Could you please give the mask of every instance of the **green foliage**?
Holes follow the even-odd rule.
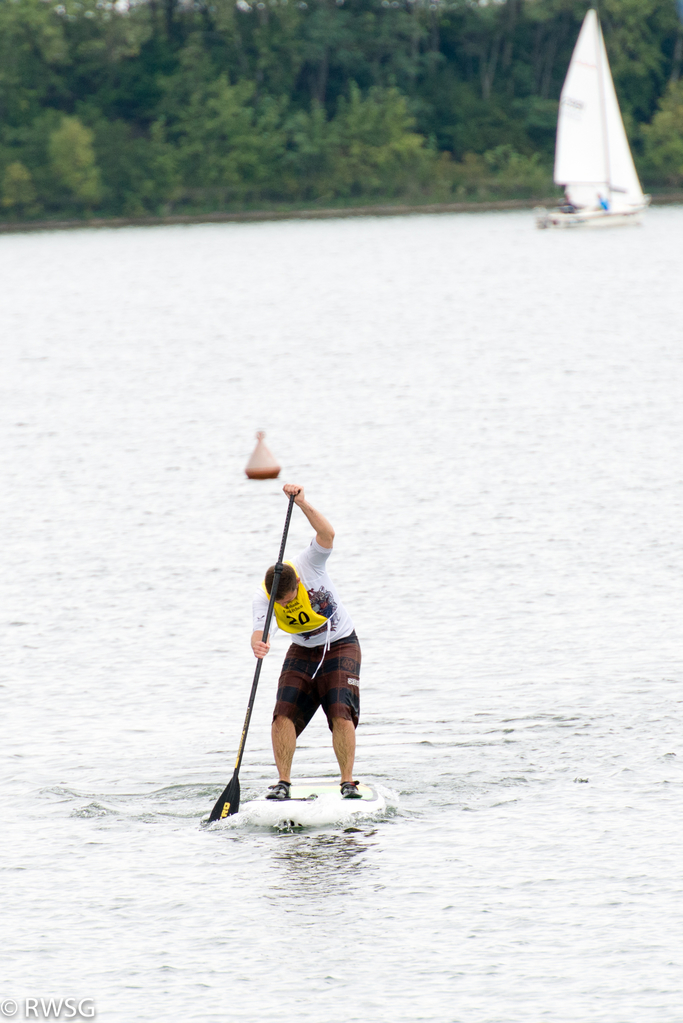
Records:
[[[495,147],[496,148],[484,154],[484,160],[503,190],[530,196],[541,196],[550,194],[552,187],[549,168],[543,164],[538,153],[527,156],[518,153],[509,145]]]
[[[600,11],[609,59],[623,111],[639,122],[649,120],[654,112],[659,97],[666,86],[671,66],[671,48],[679,27],[674,2],[664,3],[660,0],[602,0]]]
[[[101,172],[103,211],[133,216],[165,211],[169,203],[180,197],[182,181],[177,148],[167,141],[165,123],[161,119],[155,122],[147,133],[137,133],[123,120],[106,120],[100,117],[91,121],[94,137],[93,145],[97,164]]]
[[[20,213],[24,212],[29,214],[37,212],[36,193],[31,173],[20,161],[15,161],[6,167],[2,183],[2,206]]]
[[[64,93],[64,72],[71,59],[61,20],[51,7],[39,0],[0,0],[0,120],[4,125],[16,127],[28,122],[38,115],[43,107],[60,100]]]
[[[649,164],[652,171],[668,184],[678,186],[683,184],[683,81],[678,81],[671,84],[661,101],[657,112],[650,125],[646,125],[642,128],[645,139],[645,159]]]
[[[88,208],[92,207],[100,200],[102,192],[100,171],[97,166],[93,144],[94,133],[82,124],[78,118],[73,116],[64,116],[60,126],[50,134],[48,146],[51,166],[57,179],[73,198],[80,201]]]
[[[349,99],[341,99],[336,120],[338,157],[335,161],[337,176],[336,188],[343,194],[374,192],[386,188],[392,191],[404,184],[406,172],[410,175],[419,173],[432,154],[425,150],[423,137],[413,132],[414,119],[409,113],[406,100],[395,88],[384,90],[374,86],[364,100],[358,87],[352,84]]]
[[[132,215],[171,210],[208,210],[266,203],[347,202],[396,197],[413,200],[517,196],[544,197],[550,193],[558,97],[588,0],[236,0],[114,0],[0,0],[0,194],[3,209],[12,217],[94,212]],[[600,12],[617,91],[629,133],[642,151],[642,168],[653,182],[681,183],[680,77],[683,46],[674,0],[601,0]]]
[[[253,192],[258,186],[267,182],[272,168],[281,158],[284,151],[285,137],[282,126],[282,103],[267,96],[258,106],[251,103],[255,89],[254,83],[243,81],[231,87],[226,76],[222,75],[207,85],[199,88],[191,94],[188,101],[179,111],[173,130],[173,136],[176,140],[183,179],[193,188],[204,187],[228,190],[235,194]]]
[[[482,200],[505,197],[518,198],[546,198],[554,194],[551,167],[544,162],[538,152],[528,156],[518,153],[511,145],[501,145],[482,154],[467,153],[461,162],[443,168],[442,175],[450,180],[451,193],[457,198],[470,198]]]
[[[288,155],[290,167],[296,171],[296,180],[307,180],[309,194],[323,198],[384,195],[389,196],[408,191],[418,182],[423,182],[436,155],[425,147],[424,137],[412,131],[414,120],[408,109],[406,98],[395,88],[383,90],[375,86],[364,98],[356,85],[352,83],[348,98],[340,97],[336,116],[328,121],[322,108],[315,103],[307,116],[299,116],[293,123],[293,144]]]

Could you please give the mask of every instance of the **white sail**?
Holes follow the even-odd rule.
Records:
[[[636,171],[618,103],[602,35],[600,31],[600,47],[602,58],[602,74],[604,94],[607,147],[609,158],[609,182],[613,207],[617,208],[643,203],[644,197],[640,182]]]
[[[571,202],[578,207],[596,208],[602,198],[607,199],[612,210],[626,209],[643,202],[643,194],[634,165],[620,112],[598,19],[595,10],[591,9],[586,14],[572,57],[561,95],[558,120],[554,181],[564,187]]]

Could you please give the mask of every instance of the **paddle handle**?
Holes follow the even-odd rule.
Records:
[[[289,498],[289,502],[282,539],[277,562],[274,569],[274,574],[269,603],[262,636],[262,642],[267,642],[275,601],[280,579],[283,569],[283,559],[291,518],[295,495],[291,494]],[[239,772],[243,755],[262,666],[263,658],[259,658],[257,662],[242,733],[240,741],[234,771],[236,777]]]

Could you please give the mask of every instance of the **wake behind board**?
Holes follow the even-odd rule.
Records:
[[[238,816],[244,822],[268,827],[297,826],[317,826],[348,823],[383,811],[386,807],[386,799],[373,786],[361,783],[358,787],[362,799],[342,799],[339,783],[319,780],[300,780],[292,783],[289,800],[269,800],[264,797],[242,803]]]

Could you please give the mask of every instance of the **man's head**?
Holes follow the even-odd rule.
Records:
[[[283,568],[276,593],[276,602],[284,606],[296,598],[298,591],[298,579],[295,571],[292,566],[285,564]],[[270,597],[272,589],[275,566],[270,566],[266,572],[265,577],[265,587]]]

